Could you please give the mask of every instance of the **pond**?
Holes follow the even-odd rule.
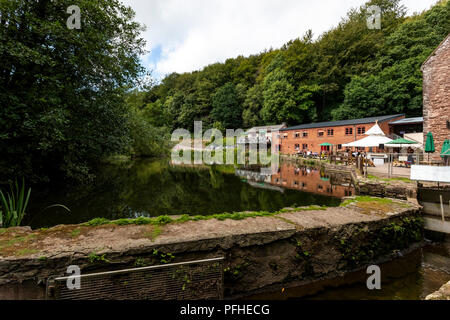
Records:
[[[86,186],[57,186],[43,190],[33,189],[28,214],[24,223],[34,228],[49,227],[60,224],[74,224],[86,222],[94,218],[101,217],[110,219],[135,218],[140,216],[179,215],[185,214],[194,215],[204,215],[229,212],[258,211],[266,211],[273,212],[286,207],[317,205],[336,206],[340,204],[340,198],[355,193],[348,182],[335,182],[333,177],[319,170],[283,163],[274,175],[261,175],[259,168],[236,168],[232,166],[202,166],[192,167],[171,165],[166,161],[135,161],[126,165],[106,165],[98,172],[95,182]],[[71,214],[60,208],[43,209],[54,204],[62,204],[70,208]]]
[[[309,285],[291,288],[280,291],[256,295],[247,298],[251,300],[293,300],[297,299],[308,300],[422,300],[428,295],[436,291],[444,284],[450,281],[450,242],[431,244],[402,257],[380,265],[381,273],[381,290],[368,290],[366,285],[367,277],[366,270],[348,274],[341,278],[322,281]]]

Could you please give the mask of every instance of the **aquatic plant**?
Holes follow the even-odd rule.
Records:
[[[31,193],[31,188],[28,188],[27,192],[25,192],[25,183],[23,178],[22,183],[20,187],[16,179],[15,184],[10,186],[10,192],[6,192],[6,196],[0,189],[0,203],[1,207],[0,212],[0,227],[15,227],[20,225],[23,218],[25,216],[26,210]]]
[[[31,188],[26,189],[24,179],[22,179],[22,183],[19,187],[19,184],[16,179],[14,184],[10,186],[10,192],[3,193],[0,189],[0,227],[5,228],[21,226],[20,225],[26,213],[27,208],[31,193]],[[55,204],[45,208],[43,211],[55,207],[60,207],[70,212],[70,209],[63,205],[59,204]]]

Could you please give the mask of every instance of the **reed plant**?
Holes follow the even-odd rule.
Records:
[[[10,192],[3,193],[0,189],[0,227],[6,228],[11,227],[15,227],[20,225],[26,213],[28,203],[31,193],[31,188],[26,189],[24,178],[20,186],[16,179],[15,183],[10,186]]]

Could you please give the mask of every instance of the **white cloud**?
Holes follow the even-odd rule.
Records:
[[[161,49],[161,54],[156,61],[149,61],[148,65],[155,69],[156,74],[163,75],[172,72],[187,72],[199,69],[211,63],[222,62],[226,59],[240,55],[245,56],[258,53],[271,47],[278,48],[288,41],[301,36],[310,28],[316,36],[334,26],[343,18],[351,7],[358,7],[366,2],[365,0],[208,0],[122,0],[126,4],[132,6],[136,12],[138,21],[147,25],[147,30],[144,35],[148,42],[148,50]],[[409,13],[427,9],[437,0],[404,0],[401,2],[410,9]]]

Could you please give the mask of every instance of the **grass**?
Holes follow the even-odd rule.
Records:
[[[16,256],[30,255],[38,252],[38,250],[25,248],[26,249],[22,249],[18,251],[17,252]]]
[[[382,178],[372,175],[369,174],[367,178],[371,180],[383,181],[387,182],[394,181],[401,181],[409,183],[414,182],[408,178],[402,177],[384,178]]]
[[[341,203],[340,207],[345,207],[351,204],[356,203],[361,203],[374,202],[380,204],[392,204],[394,201],[392,199],[384,198],[379,198],[368,196],[358,196],[352,199],[347,199]]]
[[[162,230],[160,226],[156,225],[155,225],[151,231],[144,234],[144,237],[149,238],[153,241],[154,240],[161,234],[163,230]]]
[[[72,238],[75,238],[80,235],[81,231],[81,229],[77,228],[78,229],[74,229],[71,233],[72,234],[70,234]]]
[[[410,206],[405,203],[400,203],[388,198],[377,198],[369,196],[357,196],[357,197],[343,201],[340,206],[342,207],[346,207],[354,203],[358,208],[362,209],[362,213],[368,214],[373,211],[377,211],[381,213],[385,214],[392,211],[394,207],[398,207],[398,206],[406,208]]]
[[[96,218],[84,224],[84,226],[90,226],[113,225],[121,226],[130,225],[146,225],[161,226],[172,223],[182,223],[190,221],[196,221],[216,219],[220,221],[231,220],[243,220],[248,218],[263,217],[269,217],[278,215],[284,213],[306,211],[326,210],[329,207],[313,205],[308,207],[303,207],[284,209],[274,212],[261,211],[257,212],[243,212],[225,213],[209,215],[200,215],[194,216],[184,215],[179,218],[175,219],[169,216],[165,215],[154,218],[142,217],[135,219],[128,219],[110,220],[103,218]]]

